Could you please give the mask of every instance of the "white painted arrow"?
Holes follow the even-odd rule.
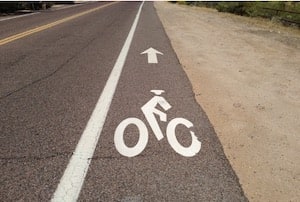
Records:
[[[142,54],[147,54],[148,56],[148,63],[158,63],[157,54],[159,54],[163,55],[164,54],[151,47],[150,48],[141,53]]]

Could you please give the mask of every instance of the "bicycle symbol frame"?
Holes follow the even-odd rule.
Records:
[[[114,139],[115,146],[117,150],[121,155],[129,157],[133,157],[139,155],[145,148],[148,142],[149,135],[148,130],[144,122],[139,119],[134,117],[129,117],[131,118],[127,118],[120,123],[115,130]],[[158,115],[160,121],[167,122],[167,117],[166,113],[156,108],[157,105],[160,105],[165,111],[169,110],[172,106],[168,103],[166,99],[160,96],[165,90],[153,90],[149,91],[156,95],[140,108],[158,141],[162,139],[164,136],[161,130],[155,115]],[[195,135],[193,131],[189,131],[192,138],[192,142],[190,146],[186,147],[179,143],[176,137],[175,130],[177,125],[181,124],[185,126],[189,129],[193,127],[193,123],[186,119],[182,118],[174,118],[168,123],[166,133],[167,138],[168,142],[173,149],[179,154],[186,157],[191,157],[196,155],[200,151],[201,147],[201,143]],[[124,139],[124,130],[131,124],[135,125],[138,129],[139,133],[139,139],[135,146],[129,147],[125,144]]]

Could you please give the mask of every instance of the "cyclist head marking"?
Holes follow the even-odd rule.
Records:
[[[156,95],[160,95],[166,91],[163,90],[151,90],[150,92],[154,93]]]

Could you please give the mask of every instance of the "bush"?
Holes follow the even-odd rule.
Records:
[[[0,5],[0,13],[7,13],[14,12],[19,9],[20,9],[20,3],[18,2],[1,2]]]
[[[0,13],[12,13],[18,11],[16,10],[28,9],[35,10],[44,9],[44,7],[48,9],[48,8],[52,7],[54,3],[52,2],[0,2]]]
[[[262,17],[271,19],[278,19],[278,21],[281,21],[287,23],[296,24],[300,25],[300,2],[281,2],[275,1],[273,2],[217,2],[216,6],[214,7],[220,12],[226,12],[233,13],[238,15],[254,17]]]
[[[262,17],[272,19],[270,20],[277,19],[283,22],[287,23],[296,24],[300,25],[300,2],[283,2],[279,1],[263,2],[255,1],[257,2],[211,2],[205,1],[207,2],[197,1],[180,1],[176,3],[187,5],[196,6],[203,6],[212,8],[216,8],[220,12],[226,12],[233,13],[238,15],[254,17]]]

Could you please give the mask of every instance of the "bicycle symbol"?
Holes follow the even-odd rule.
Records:
[[[136,156],[142,152],[145,148],[148,142],[148,131],[146,125],[141,120],[137,118],[132,117],[124,120],[118,125],[115,131],[114,138],[114,142],[117,150],[122,156],[132,157]],[[167,122],[167,116],[165,112],[163,112],[156,108],[157,105],[160,105],[165,111],[169,110],[172,106],[160,95],[165,91],[161,90],[153,90],[149,91],[156,95],[140,108],[157,139],[160,140],[164,137],[157,120],[156,121],[155,115],[159,116],[160,121]],[[200,151],[201,147],[201,142],[198,140],[193,131],[189,131],[192,138],[192,142],[190,146],[186,147],[179,143],[176,137],[175,130],[177,125],[181,124],[185,126],[189,129],[193,127],[193,123],[186,119],[182,118],[174,118],[168,123],[166,133],[167,138],[168,142],[175,151],[179,154],[186,157],[191,157],[195,155]],[[133,124],[138,128],[139,134],[139,139],[135,146],[129,147],[125,144],[124,139],[124,131],[128,125]]]

